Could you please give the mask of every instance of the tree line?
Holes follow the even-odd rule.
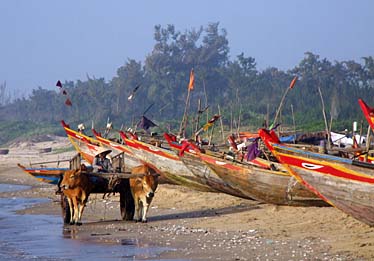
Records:
[[[117,71],[116,76],[109,80],[87,76],[87,80],[63,81],[63,85],[73,105],[68,107],[64,102],[66,97],[57,89],[53,90],[40,88],[34,89],[28,98],[19,98],[13,101],[0,104],[0,116],[4,124],[8,125],[31,122],[35,125],[56,126],[62,119],[73,124],[84,123],[90,125],[92,120],[97,125],[102,125],[109,119],[117,126],[133,126],[148,107],[147,116],[161,125],[173,129],[177,129],[184,113],[190,71],[193,67],[195,74],[195,87],[191,94],[190,115],[196,115],[199,102],[202,109],[209,106],[208,114],[215,115],[219,104],[224,124],[261,127],[265,119],[273,119],[283,93],[294,77],[298,76],[298,81],[285,100],[280,119],[283,124],[292,124],[292,114],[297,125],[308,129],[323,128],[321,101],[318,88],[322,91],[327,114],[338,128],[354,120],[362,120],[363,117],[357,102],[357,98],[362,98],[369,104],[374,104],[372,93],[374,89],[374,60],[372,56],[362,57],[360,61],[330,61],[310,52],[306,52],[304,58],[292,69],[285,71],[272,67],[262,70],[257,69],[255,58],[242,53],[231,59],[226,29],[220,28],[219,23],[211,23],[204,27],[183,32],[177,31],[173,25],[162,26],[158,25],[154,28],[154,46],[143,63],[130,58]],[[136,88],[133,99],[127,99]],[[7,129],[0,126],[0,131]]]

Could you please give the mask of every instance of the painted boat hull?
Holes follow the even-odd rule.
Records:
[[[202,161],[198,155],[194,155],[190,153],[185,153],[184,156],[180,157],[181,160],[185,165],[198,179],[200,183],[205,184],[216,190],[216,191],[225,193],[234,196],[248,199],[252,199],[252,198],[243,193],[239,190],[231,186],[220,177],[210,168]]]
[[[68,168],[42,168],[26,167],[20,164],[17,165],[26,173],[37,179],[37,180],[42,182],[54,185],[57,185],[59,180],[63,175]]]
[[[264,137],[265,143],[279,161],[286,165],[289,169],[292,175],[322,199],[356,219],[369,225],[374,227],[374,172],[373,165],[366,163],[355,162],[349,159],[305,151],[293,148],[279,144],[270,136],[266,130],[260,130],[260,135]]]
[[[107,149],[108,149],[112,150],[115,155],[120,154],[118,153],[123,153],[124,157],[125,169],[125,171],[131,171],[131,169],[142,164],[142,161],[141,161],[133,154],[131,150],[127,145],[118,143],[119,142],[112,141],[108,139],[101,137],[94,129],[93,132],[97,140],[101,145]]]
[[[165,133],[164,136],[167,141],[169,145],[179,158],[184,164],[196,177],[200,183],[209,186],[218,192],[225,193],[234,196],[248,199],[252,199],[240,191],[232,187],[226,182],[223,180],[210,168],[200,159],[199,152],[194,150],[193,148],[188,149],[180,156],[180,152],[182,148],[182,144],[173,141],[169,134]]]
[[[62,120],[62,125],[66,133],[68,138],[76,150],[81,154],[82,158],[86,160],[88,163],[93,164],[94,159],[96,154],[97,154],[101,147],[99,142],[96,140],[88,136],[73,130],[63,121]]]
[[[158,170],[161,176],[162,176],[171,183],[179,185],[188,187],[195,190],[202,191],[211,192],[215,192],[217,191],[207,185],[200,183],[198,179],[183,163],[179,158],[179,157],[175,155],[173,151],[164,148],[158,147],[136,140],[125,138],[123,135],[122,138],[125,142],[127,146],[131,149],[133,154],[141,160],[150,165],[154,168]]]
[[[265,203],[269,203],[278,205],[301,206],[329,206],[324,201],[320,199],[313,193],[297,182],[288,172],[282,171],[270,170],[259,167],[237,163],[222,159],[220,159],[207,155],[201,154],[201,158],[218,176],[232,187],[240,191],[248,197]],[[281,168],[279,164],[277,168]]]

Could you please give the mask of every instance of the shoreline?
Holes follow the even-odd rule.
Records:
[[[374,229],[352,218],[332,207],[300,207],[278,206],[260,203],[255,201],[238,198],[220,193],[200,192],[177,186],[160,183],[148,214],[148,223],[127,222],[120,220],[119,199],[118,194],[102,200],[102,194],[91,194],[82,219],[83,226],[63,226],[67,237],[96,242],[102,244],[133,244],[139,247],[145,246],[164,247],[170,249],[156,257],[145,257],[141,259],[230,260],[312,260],[370,260],[374,258]],[[21,163],[28,164],[22,155],[20,148],[20,155],[7,157],[7,161],[1,159],[0,183],[31,185],[30,189],[22,191],[0,193],[0,197],[28,197],[49,198],[50,202],[36,205],[16,213],[23,214],[43,214],[61,216],[60,196],[55,194],[55,186],[40,182],[22,171],[16,164]],[[36,156],[36,160],[46,160],[57,157],[55,153]]]

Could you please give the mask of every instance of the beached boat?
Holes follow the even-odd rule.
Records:
[[[263,166],[247,162],[237,162],[201,153],[200,157],[218,176],[232,187],[240,191],[248,197],[263,202],[279,205],[302,206],[326,206],[328,205],[310,191],[299,183],[285,170],[281,164],[265,160],[257,159]],[[270,168],[264,167],[265,164],[271,166]]]
[[[294,177],[321,198],[330,204],[341,210],[347,214],[371,226],[374,226],[374,166],[373,164],[350,159],[306,151],[281,144],[274,131],[269,131],[262,129],[258,131],[266,145],[278,159],[282,163],[286,166]]]
[[[142,163],[132,152],[130,148],[129,149],[127,145],[119,143],[119,142],[105,138],[99,133],[94,129],[92,129],[92,131],[96,139],[101,145],[107,149],[110,149],[115,155],[121,153],[123,153],[124,157],[124,164],[125,170],[130,171],[133,167],[141,165]]]
[[[169,145],[186,167],[189,168],[199,181],[201,183],[207,185],[220,192],[239,197],[244,198],[251,199],[239,190],[232,187],[226,182],[223,180],[211,169],[201,160],[199,155],[197,154],[198,148],[187,148],[182,155],[181,150],[183,145],[173,140],[172,135],[165,133],[164,136],[167,141]]]
[[[130,139],[124,132],[120,131],[120,135],[125,144],[130,148],[133,154],[141,160],[158,170],[161,175],[170,182],[175,184],[185,186],[197,190],[202,191],[206,191],[215,192],[217,191],[207,185],[200,183],[198,179],[183,163],[179,158],[172,150],[164,148],[147,143],[141,141],[134,138]]]
[[[20,164],[17,164],[23,171],[42,182],[50,184],[57,185],[59,180],[68,168],[64,168],[40,167],[27,167]]]
[[[90,137],[80,132],[71,129],[70,126],[63,121],[61,121],[61,123],[70,141],[75,148],[88,163],[92,164],[95,157],[98,153],[102,149],[99,142],[97,140]]]

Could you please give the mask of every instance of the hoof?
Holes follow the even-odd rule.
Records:
[[[147,220],[142,220],[142,223],[147,223]]]
[[[137,223],[141,221],[138,219],[134,219],[135,223]]]
[[[78,226],[81,226],[82,224],[82,222],[76,222],[77,227]]]
[[[70,225],[74,225],[75,223],[76,222],[72,221],[68,224]]]

